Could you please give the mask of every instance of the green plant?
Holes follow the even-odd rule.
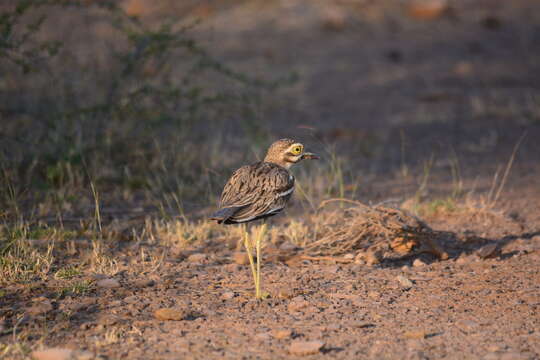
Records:
[[[46,18],[42,15],[27,21],[23,21],[35,9],[55,2],[53,1],[19,0],[15,6],[10,6],[0,14],[0,61],[7,61],[16,65],[25,73],[37,70],[41,64],[51,57],[55,56],[61,46],[61,42],[53,40],[45,41],[36,40],[38,34]]]
[[[449,198],[435,199],[425,203],[420,206],[419,212],[423,215],[432,215],[442,211],[445,212],[451,212],[456,210],[457,206],[455,200],[451,197],[447,197]]]
[[[5,215],[11,219],[37,213],[26,206],[20,209],[19,203],[40,204],[39,213],[54,212],[61,220],[66,207],[76,211],[79,205],[96,200],[97,188],[101,199],[125,201],[137,196],[159,209],[163,216],[184,211],[184,203],[190,201],[213,201],[215,185],[222,182],[220,170],[227,168],[222,155],[225,136],[218,130],[231,121],[253,141],[245,143],[246,147],[263,143],[268,132],[260,123],[265,94],[295,80],[294,75],[267,81],[236,71],[213,56],[190,35],[195,23],[186,25],[181,19],[155,24],[127,15],[116,1],[85,2],[45,1],[23,1],[2,19],[5,23],[4,48],[16,48],[15,44],[5,43],[14,39],[22,47],[30,46],[34,35],[39,35],[40,44],[58,44],[54,56],[42,57],[40,67],[23,75],[12,74],[15,93],[24,93],[24,113],[18,108],[8,111],[13,119],[0,135],[0,156],[4,170],[3,179],[17,185],[0,188],[0,205],[5,205]],[[84,18],[89,13],[98,14],[101,21],[108,26],[109,34],[102,39],[91,33],[86,34],[88,47],[102,41],[110,42],[110,46],[100,47],[96,57],[103,59],[99,66],[90,66],[77,60],[73,42],[52,37],[48,17],[67,8],[73,16]],[[40,16],[39,26],[34,26],[28,35],[24,29],[36,16]],[[103,228],[103,217],[95,213],[96,220]],[[241,152],[233,152],[231,158],[246,156]],[[207,133],[208,128],[216,129],[217,136]],[[213,143],[201,151],[200,143]]]
[[[68,266],[58,270],[55,274],[55,278],[60,279],[69,280],[81,274],[82,274],[82,272],[78,267],[74,266]]]
[[[70,284],[62,288],[58,291],[58,297],[63,297],[67,295],[85,295],[92,291],[93,287],[93,285],[91,281],[85,280],[81,280],[83,281],[78,281]]]

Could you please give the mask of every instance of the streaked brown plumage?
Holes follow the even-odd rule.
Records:
[[[317,159],[314,154],[304,152],[303,145],[290,139],[282,139],[273,143],[270,147],[264,161],[244,166],[235,171],[226,184],[221,196],[220,209],[213,214],[210,218],[224,224],[243,223],[275,215],[282,211],[294,191],[294,178],[289,172],[290,166],[304,159]]]

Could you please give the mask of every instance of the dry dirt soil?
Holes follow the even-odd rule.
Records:
[[[490,215],[476,216],[466,211],[426,213],[425,220],[432,228],[479,241],[449,249],[450,257],[445,261],[423,254],[373,265],[316,261],[268,262],[263,265],[263,288],[271,295],[263,301],[253,300],[250,266],[237,264],[234,250],[219,242],[166,255],[157,271],[134,272],[131,265],[141,253],[136,244],[127,244],[115,255],[120,270],[110,282],[97,274],[87,279],[95,282],[87,294],[56,298],[54,279],[26,288],[9,288],[0,301],[4,314],[27,312],[18,327],[40,329],[46,346],[84,350],[107,359],[282,359],[302,357],[320,359],[540,359],[540,141],[540,7],[537,1],[451,1],[453,8],[432,19],[415,18],[403,7],[404,2],[354,1],[325,2],[285,1],[243,3],[230,2],[218,10],[213,2],[191,9],[206,18],[196,32],[215,54],[242,69],[277,76],[291,70],[299,72],[301,81],[269,99],[268,128],[277,135],[297,136],[309,143],[306,127],[315,128],[317,138],[335,143],[363,178],[357,197],[366,202],[409,197],[418,187],[422,164],[436,152],[430,183],[431,194],[448,194],[453,189],[449,159],[458,156],[465,190],[480,196],[488,193],[498,167],[500,177],[518,139],[526,132],[502,193]],[[171,307],[177,320],[158,320],[154,311]],[[484,245],[496,244],[494,253],[483,256]],[[3,330],[12,328],[17,319],[7,316]],[[13,331],[3,331],[0,341],[9,343]],[[277,221],[285,221],[298,215],[290,211]],[[47,303],[44,309],[31,308],[35,302]]]

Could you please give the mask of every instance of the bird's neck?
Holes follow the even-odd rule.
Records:
[[[288,170],[294,164],[286,161],[282,159],[277,159],[271,156],[269,156],[267,155],[264,160],[264,162],[266,162],[273,163],[282,167]]]

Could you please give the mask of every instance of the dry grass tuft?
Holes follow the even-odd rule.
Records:
[[[309,241],[312,232],[309,226],[304,221],[292,220],[289,223],[281,232],[285,239],[291,243],[297,246],[304,247]]]
[[[98,348],[109,346],[117,343],[123,340],[125,336],[124,331],[123,329],[113,327],[105,332],[104,334],[95,341],[95,346]]]
[[[0,254],[0,284],[8,284],[14,282],[26,282],[34,280],[36,278],[45,279],[50,270],[54,260],[53,254],[54,244],[52,242],[48,244],[44,252],[36,248],[26,239],[16,239],[10,245],[10,249],[3,254]]]
[[[109,255],[109,252],[102,241],[104,240],[96,239],[92,241],[92,250],[88,260],[89,264],[89,269],[94,272],[100,274],[104,274],[109,276],[113,276],[118,273],[119,269],[117,261]]]
[[[165,244],[168,246],[181,248],[198,243],[202,243],[217,236],[223,232],[223,227],[219,227],[214,222],[202,221],[197,221],[193,222],[182,219],[170,222],[157,220],[154,224],[153,235],[158,242]]]

